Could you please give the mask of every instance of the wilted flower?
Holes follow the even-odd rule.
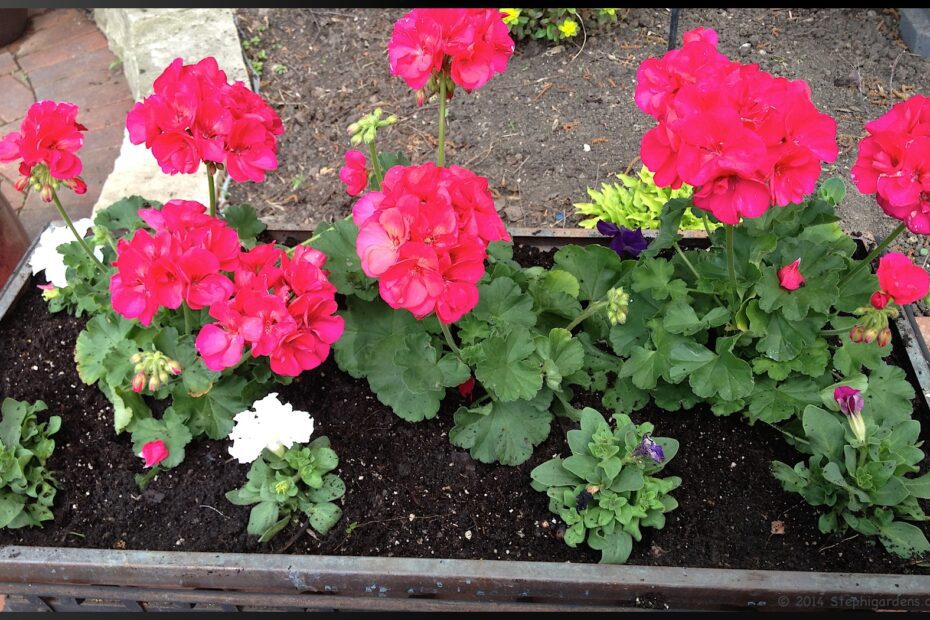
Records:
[[[165,443],[161,440],[155,440],[144,444],[139,456],[144,459],[146,468],[152,467],[164,461],[169,455],[168,449]]]
[[[649,433],[645,433],[638,447],[633,452],[633,456],[649,457],[657,463],[662,463],[665,459],[664,452],[661,446],[650,438]]]
[[[804,283],[805,279],[800,270],[800,257],[789,264],[784,266],[778,270],[778,275],[780,286],[786,290],[793,291],[797,289]]]
[[[234,418],[235,426],[229,436],[233,443],[228,452],[241,463],[250,463],[256,460],[265,448],[276,453],[283,453],[285,448],[290,448],[294,443],[307,443],[314,429],[314,422],[309,413],[292,409],[292,405],[280,402],[277,393],[270,393],[266,397],[255,402],[251,409],[236,414]]]
[[[597,222],[597,229],[603,235],[612,237],[610,247],[622,258],[636,258],[648,247],[648,242],[645,238],[640,227],[634,230],[601,220]]]
[[[866,435],[865,425],[861,413],[864,406],[864,401],[859,390],[849,386],[840,386],[834,389],[834,398],[842,413],[847,416],[852,431],[855,437],[860,441],[865,441]]]

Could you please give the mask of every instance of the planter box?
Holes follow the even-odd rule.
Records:
[[[616,611],[634,607],[692,609],[772,608],[777,609],[850,608],[930,609],[930,576],[604,565],[538,562],[218,553],[126,551],[120,550],[8,546],[0,549],[0,593],[8,594],[7,609],[14,611],[63,611],[215,609],[369,610],[438,611],[442,610],[525,611],[578,610]],[[515,241],[546,247],[603,240],[596,232],[578,229],[510,229]],[[904,370],[917,376],[922,399],[930,395],[930,369],[919,348],[917,335],[910,323],[902,318],[896,323],[897,343],[904,342],[911,367]],[[0,319],[8,312],[30,278],[27,261],[31,248],[8,283],[0,292]],[[306,238],[306,232],[277,231],[275,238]],[[691,234],[692,243],[699,243],[702,234]]]

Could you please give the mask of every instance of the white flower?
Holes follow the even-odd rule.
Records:
[[[292,405],[280,402],[277,393],[270,393],[264,398],[253,403],[252,409],[237,413],[234,418],[235,426],[229,436],[233,443],[228,452],[241,463],[250,463],[256,460],[265,448],[275,452],[290,447],[296,443],[307,443],[314,429],[314,423],[309,413],[292,409]]]
[[[69,228],[65,225],[58,226],[52,225],[42,234],[30,259],[30,264],[33,276],[44,269],[47,281],[58,288],[63,288],[68,286],[66,275],[67,268],[63,260],[63,255],[57,251],[58,246],[75,241],[75,237]],[[75,229],[82,235],[86,235],[87,231],[93,227],[93,221],[89,218],[83,218],[74,222]],[[101,248],[97,246],[94,250],[95,256],[102,261],[103,253]]]

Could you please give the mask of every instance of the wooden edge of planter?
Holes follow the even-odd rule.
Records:
[[[544,611],[572,607],[616,609],[643,605],[676,608],[715,609],[761,607],[785,609],[834,608],[930,609],[930,576],[642,566],[510,561],[186,552],[7,546],[0,549],[0,592],[27,598],[27,604],[49,607],[44,598],[65,609],[74,599],[99,598],[142,610],[137,601],[197,603],[224,606],[274,606],[355,609],[439,610],[468,608],[505,611],[515,609]],[[510,229],[515,240],[550,248],[570,241],[605,242],[604,236],[584,229]],[[918,348],[916,335],[908,322],[898,319],[896,324],[925,399],[930,395],[930,370]],[[0,320],[7,313],[29,280],[28,260],[37,245],[35,240],[0,293]],[[275,237],[296,236],[296,231],[275,231]],[[686,235],[698,241],[707,235]]]
[[[674,608],[768,607],[785,608],[813,607],[930,608],[930,576],[636,566],[515,561],[272,555],[233,553],[165,552],[11,546],[0,550],[0,590],[9,593],[38,593],[83,585],[141,588],[140,593],[156,590],[231,590],[241,592],[335,597],[315,604],[328,606],[339,597],[389,599],[426,597],[450,601],[465,599],[493,602],[560,603],[584,603],[607,606],[633,606],[644,600]],[[57,585],[52,589],[30,584]]]

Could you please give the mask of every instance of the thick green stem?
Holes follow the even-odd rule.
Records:
[[[462,355],[461,351],[455,342],[448,325],[440,321],[439,321],[443,334],[448,345],[453,352],[460,361],[462,360]]]
[[[207,173],[209,197],[209,214],[214,217],[216,216],[216,209],[217,201],[216,197],[214,175],[211,171],[211,166],[207,165]]]
[[[98,267],[102,271],[106,272],[106,267],[95,255],[84,239],[75,228],[71,219],[68,215],[60,201],[56,191],[53,188],[51,194],[54,203],[60,215],[83,249]]]
[[[708,239],[711,235],[712,230],[711,232],[709,221],[707,216],[705,212],[703,215],[702,213],[702,221],[704,229],[708,237]]]
[[[369,143],[369,151],[372,162],[372,167],[374,175],[380,189],[383,178],[383,172],[374,140]]]
[[[582,323],[586,319],[602,309],[608,304],[607,300],[605,299],[590,304],[573,320],[565,328],[570,332],[578,325]]]
[[[726,225],[726,238],[727,260],[728,273],[734,290],[735,291],[737,287],[737,283],[735,267],[734,244],[734,227],[731,225]]]
[[[192,327],[191,314],[191,310],[185,302],[183,305],[182,303],[185,326],[185,332],[190,335],[192,332],[191,325]]]
[[[441,167],[445,165],[445,143],[446,87],[446,80],[444,75],[441,75],[439,80],[440,84],[439,93],[439,119],[437,163]]]
[[[842,291],[843,287],[862,269],[867,266],[886,249],[891,242],[905,230],[905,223],[902,223],[875,248],[868,254],[866,258],[856,265],[838,284],[839,291]]]

